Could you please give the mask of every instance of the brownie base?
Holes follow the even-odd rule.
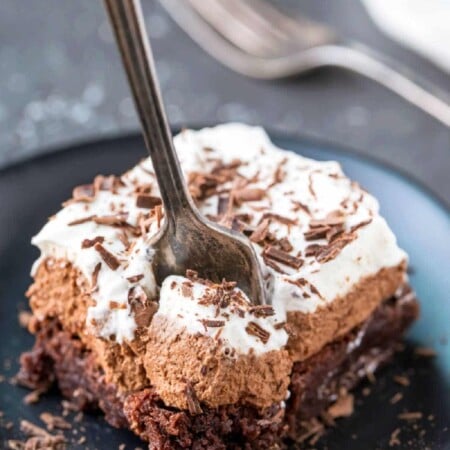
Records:
[[[317,354],[304,361],[295,364],[291,375],[290,396],[285,405],[277,404],[263,410],[244,405],[226,405],[215,408],[203,407],[203,413],[195,415],[166,406],[151,387],[133,393],[119,394],[115,386],[106,382],[100,367],[95,362],[95,357],[77,338],[64,330],[56,320],[47,320],[37,325],[35,346],[31,351],[22,355],[18,381],[29,387],[42,389],[56,382],[62,393],[80,410],[102,410],[106,420],[113,426],[130,428],[143,439],[151,443],[151,449],[161,450],[190,448],[198,450],[205,449],[274,449],[283,448],[288,440],[296,440],[304,430],[303,425],[307,420],[319,415],[336,400],[343,389],[347,391],[354,387],[363,379],[391,358],[398,342],[407,328],[418,317],[418,304],[410,288],[405,288],[394,297],[381,304],[367,321],[344,337],[327,345]]]

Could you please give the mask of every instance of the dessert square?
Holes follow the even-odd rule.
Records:
[[[380,214],[377,201],[356,183],[346,177],[338,163],[314,161],[276,147],[262,129],[238,124],[228,124],[196,131],[185,130],[173,139],[191,194],[201,213],[208,219],[246,235],[254,245],[264,276],[269,304],[256,306],[233,280],[211,281],[192,271],[179,275],[173,274],[157,287],[152,270],[153,251],[148,242],[164,222],[164,212],[150,159],[145,159],[122,176],[97,176],[92,184],[75,187],[71,198],[31,241],[42,251],[32,270],[34,281],[27,293],[33,313],[30,329],[36,336],[35,348],[23,355],[19,379],[27,386],[45,388],[56,382],[63,394],[81,409],[101,409],[110,425],[129,428],[156,449],[207,448],[282,448],[288,441],[301,441],[310,425],[334,404],[334,414],[345,405],[344,415],[351,412],[351,389],[391,358],[402,335],[418,314],[418,304],[406,278],[407,256],[398,246],[394,235]]]

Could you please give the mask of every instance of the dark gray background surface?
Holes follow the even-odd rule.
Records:
[[[275,82],[256,81],[240,76],[221,66],[202,51],[175,25],[155,0],[143,0],[144,10],[156,57],[158,71],[170,120],[175,125],[208,123],[235,120],[264,125],[270,129],[296,135],[307,135],[349,146],[402,169],[421,181],[450,204],[450,130],[404,102],[393,94],[365,79],[338,70],[325,70],[310,76]],[[138,124],[123,73],[100,0],[0,0],[0,165],[4,166],[14,161],[73,142],[138,129]],[[277,5],[293,13],[298,10],[332,24],[347,36],[354,37],[398,59],[445,90],[449,91],[450,77],[422,58],[399,46],[380,33],[372,23],[358,0],[276,0]]]

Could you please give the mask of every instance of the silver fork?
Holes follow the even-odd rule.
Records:
[[[253,304],[265,303],[265,294],[262,275],[256,254],[248,238],[241,234],[224,228],[201,217],[194,206],[186,187],[173,143],[162,101],[150,46],[146,33],[139,0],[106,0],[104,1],[119,49],[141,123],[144,139],[152,160],[164,207],[165,221],[160,231],[149,243],[155,252],[152,262],[157,283],[160,285],[167,276],[174,274],[185,274],[188,269],[197,270],[200,276],[215,281],[227,280],[237,282],[238,286],[246,292]]]
[[[449,92],[442,92],[395,61],[388,58],[361,44],[341,39],[328,27],[298,15],[292,18],[281,12],[263,0],[160,0],[161,3],[183,30],[203,49],[223,64],[236,71],[247,76],[262,79],[274,79],[300,74],[322,67],[331,66],[346,69],[362,75],[384,86],[444,124],[450,128],[450,104],[448,100]]]

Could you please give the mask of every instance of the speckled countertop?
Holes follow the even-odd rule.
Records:
[[[236,120],[263,125],[274,130],[320,138],[350,146],[403,169],[418,179],[450,203],[450,131],[386,90],[361,77],[335,70],[328,70],[306,77],[274,82],[254,81],[233,73],[213,60],[195,45],[172,21],[155,0],[143,0],[144,10],[155,53],[158,72],[170,121],[175,125],[208,123]],[[0,166],[76,141],[138,129],[138,123],[115,47],[100,0],[0,0]],[[371,22],[358,0],[277,0],[280,6],[294,12],[298,8],[316,18],[329,22],[347,36],[354,37],[398,59],[445,90],[450,86],[449,76],[418,56],[402,48],[382,35]]]

